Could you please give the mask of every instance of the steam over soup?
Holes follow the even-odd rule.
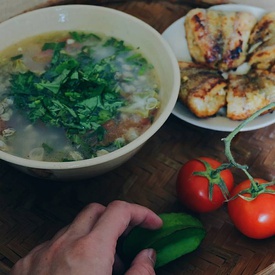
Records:
[[[91,158],[111,152],[134,140],[146,130],[152,123],[160,104],[159,93],[159,83],[153,66],[149,64],[140,51],[115,38],[91,33],[71,32],[58,32],[27,39],[10,47],[1,53],[0,60],[0,149],[7,152],[21,157],[44,161],[71,161]]]

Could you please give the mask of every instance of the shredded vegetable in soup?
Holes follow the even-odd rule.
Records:
[[[0,56],[0,149],[11,154],[30,159],[42,161],[72,161],[92,158],[106,154],[124,146],[138,137],[152,124],[160,105],[159,90],[159,84],[155,70],[139,50],[115,38],[91,33],[73,32],[59,32],[37,36],[24,40],[3,51]]]

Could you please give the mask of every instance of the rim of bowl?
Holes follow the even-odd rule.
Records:
[[[171,95],[165,109],[165,112],[161,113],[159,116],[147,130],[137,138],[123,147],[105,155],[89,159],[67,162],[58,162],[38,161],[20,157],[10,154],[0,150],[0,160],[2,160],[13,164],[30,168],[53,170],[63,170],[75,168],[82,168],[90,166],[97,166],[103,163],[106,163],[121,157],[141,146],[157,132],[169,117],[177,101],[180,84],[180,73],[177,60],[172,50],[169,45],[164,39],[160,33],[147,23],[136,17],[118,10],[106,7],[81,4],[74,4],[70,5],[64,5],[42,8],[18,15],[0,23],[0,28],[5,26],[7,24],[11,24],[19,18],[27,17],[31,14],[37,13],[37,14],[41,13],[41,17],[45,13],[62,9],[63,10],[85,9],[98,10],[103,10],[113,14],[117,14],[126,19],[129,19],[140,25],[146,29],[153,35],[157,37],[164,48],[172,63],[173,75],[174,79],[173,80],[174,85],[171,91]]]

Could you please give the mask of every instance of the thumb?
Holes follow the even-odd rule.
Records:
[[[136,256],[131,265],[131,266],[125,274],[126,275],[155,275],[154,267],[156,259],[156,253],[154,249],[147,249],[143,250]]]

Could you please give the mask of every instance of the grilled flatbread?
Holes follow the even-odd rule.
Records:
[[[249,117],[258,110],[264,107],[270,103],[275,101],[275,73],[264,70],[255,70],[251,71],[245,75],[229,75],[228,81],[226,102],[227,100],[227,117],[233,120],[243,120]]]
[[[249,48],[250,46],[249,53],[250,53],[249,60],[249,64],[254,67],[260,69],[268,69],[275,64],[275,12],[271,12],[264,15],[255,26],[251,34],[249,41]]]
[[[222,11],[207,9],[202,9],[199,8],[191,10],[186,16],[184,25],[186,34],[186,38],[190,54],[194,61],[195,62],[203,63],[212,68],[218,69],[222,71],[227,71],[236,68],[244,62],[247,54],[249,37],[253,28],[257,21],[256,17],[250,13],[246,12],[240,12]]]
[[[222,106],[223,107],[226,103],[226,94],[225,90],[226,82],[223,77],[219,74],[217,70],[211,69],[202,65],[189,62],[179,62],[179,65],[181,73],[181,85],[179,95],[179,100],[190,109],[190,111],[198,117],[202,118],[212,116],[216,114]]]

